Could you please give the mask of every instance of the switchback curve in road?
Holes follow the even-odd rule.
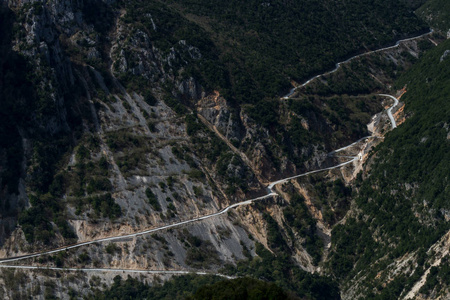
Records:
[[[272,182],[268,186],[268,194],[264,196],[239,202],[229,206],[215,213],[192,219],[171,224],[131,234],[110,237],[84,242],[58,248],[52,250],[8,258],[0,259],[0,265],[5,263],[52,254],[80,247],[92,244],[129,238],[140,236],[180,226],[207,219],[224,214],[231,209],[239,206],[251,204],[253,202],[269,198],[278,194],[273,191],[273,187],[278,184],[286,182],[293,179],[328,170],[339,168],[358,160],[358,157],[353,157],[348,161],[331,167],[312,171]],[[410,40],[417,39],[432,33],[432,28],[430,32],[414,37],[397,41],[395,45],[368,52],[354,56],[342,62],[336,64],[336,68],[333,70],[313,77],[301,85],[292,89],[290,93],[282,99],[288,99],[294,93],[297,88],[305,86],[315,79],[322,76],[330,74],[337,71],[341,65],[359,57],[393,48],[398,47],[400,43]],[[393,96],[385,94],[380,94],[380,96],[391,97],[395,101],[394,105],[389,108],[387,112],[392,124],[392,128],[396,128],[396,124],[391,112],[393,107],[398,104],[398,99]],[[369,138],[370,137],[365,137],[349,145],[329,153],[332,155],[354,145],[362,140]],[[18,266],[8,266],[11,267],[20,267]],[[27,266],[20,266],[24,268]],[[30,268],[33,266],[28,266]]]
[[[398,105],[399,101],[397,98],[391,95],[385,94],[379,94],[379,96],[388,97],[394,100],[394,105],[387,109],[387,114],[391,122],[391,125],[392,129],[395,129],[397,126],[396,122],[392,114],[392,109],[396,106]]]
[[[248,205],[254,202],[269,198],[278,195],[278,194],[273,191],[274,186],[278,184],[284,183],[290,180],[301,177],[320,172],[339,168],[358,160],[358,155],[345,162],[332,167],[311,171],[272,182],[267,186],[268,192],[266,195],[236,203],[228,206],[218,212],[196,218],[167,225],[130,234],[115,236],[84,242],[62,247],[56,249],[19,256],[0,259],[0,268],[4,263],[8,263],[41,256],[53,254],[80,247],[97,243],[126,239],[157,232],[163,230],[169,229],[215,217],[226,213],[230,210],[239,206]],[[370,136],[362,138],[355,142],[347,146],[341,148],[329,153],[332,157],[336,153],[346,149],[361,141],[369,138]],[[29,269],[40,268],[32,266],[7,266],[10,268],[19,267],[24,268],[29,267]],[[391,110],[399,102],[397,102],[387,110]],[[383,96],[387,96],[396,99],[395,97],[385,94],[380,94]],[[63,270],[67,268],[55,268],[55,270]],[[105,271],[109,269],[101,269]]]

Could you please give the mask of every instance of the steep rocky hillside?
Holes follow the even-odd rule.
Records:
[[[448,1],[438,0],[429,0],[416,11],[417,15],[428,22],[428,23],[442,31],[445,36],[450,37],[450,4]]]
[[[359,151],[366,152],[381,139],[358,144],[339,157],[330,157],[329,152],[373,133],[383,136],[390,128],[387,115],[379,112],[392,104],[376,95],[416,61],[421,51],[433,47],[426,39],[357,60],[297,91],[291,99],[279,99],[281,95],[310,76],[334,67],[335,62],[364,51],[392,44],[398,39],[426,32],[426,26],[398,1],[332,1],[274,2],[140,1],[11,1],[0,2],[0,191],[1,201],[0,240],[2,257],[10,257],[165,226],[215,213],[231,204],[266,195],[269,182],[307,171],[336,165]],[[356,163],[341,169],[275,186],[277,193],[250,205],[238,207],[218,216],[149,234],[96,243],[25,260],[24,265],[61,267],[205,271],[240,276],[247,275],[274,282],[286,291],[308,299],[339,299],[338,283],[351,282],[334,265],[339,234],[330,249],[331,228],[348,217],[356,187],[347,185],[360,165]],[[0,298],[51,297],[79,297],[93,290],[98,294],[110,284],[121,287],[115,273],[61,274],[56,271],[18,271],[2,269],[1,278],[5,286],[17,281],[21,290],[2,290]],[[147,282],[166,280],[172,275],[146,275]],[[277,288],[253,282],[258,289]],[[397,118],[408,116],[399,111]]]
[[[4,102],[4,141],[13,141],[3,146],[2,188],[5,216],[19,213],[21,229],[28,243],[60,244],[78,237],[89,238],[87,233],[77,232],[84,220],[103,220],[110,224],[120,222],[121,217],[132,227],[137,227],[143,211],[153,211],[142,225],[159,222],[175,216],[178,209],[186,216],[219,207],[228,202],[262,191],[261,184],[272,178],[295,172],[304,167],[303,163],[313,158],[306,166],[320,163],[326,150],[366,134],[363,125],[379,107],[369,101],[355,106],[351,98],[341,101],[347,108],[336,116],[337,105],[325,115],[318,111],[319,103],[297,102],[284,104],[271,100],[259,100],[256,106],[239,106],[232,100],[242,93],[228,89],[221,79],[235,85],[228,75],[222,57],[227,55],[221,43],[222,34],[214,35],[191,20],[191,14],[174,9],[182,6],[189,12],[191,5],[170,2],[166,5],[158,2],[116,2],[68,3],[61,1],[46,3],[38,1],[27,3],[13,1],[4,3],[2,50],[4,54]],[[393,24],[385,25],[404,35],[422,29],[418,22],[400,8]],[[353,41],[340,43],[349,50],[332,53],[333,59],[361,49]],[[354,9],[369,10],[367,5],[347,5],[343,7],[335,7],[344,14]],[[256,26],[267,12],[265,7],[260,16],[246,17],[251,26]],[[190,194],[202,198],[202,208],[188,204]],[[5,223],[3,239],[14,230],[14,218]],[[346,123],[341,119],[354,113],[359,122]],[[23,77],[14,81],[15,70],[23,70]],[[214,9],[210,15],[221,20],[224,16]],[[338,28],[343,37],[348,35],[346,25]],[[379,45],[388,41],[376,41],[376,34],[369,45]],[[246,52],[252,45],[232,48]],[[242,6],[242,15],[253,6],[246,4]],[[299,39],[300,32],[293,32],[293,40]],[[377,35],[382,35],[387,28],[381,27]],[[323,44],[327,37],[316,40]]]
[[[424,298],[435,299],[439,296],[443,299],[448,297],[448,261],[449,201],[449,167],[450,163],[449,124],[450,108],[448,99],[449,91],[449,52],[450,42],[446,41],[428,53],[410,70],[400,77],[396,84],[397,88],[406,86],[407,90],[402,99],[405,103],[405,113],[408,117],[400,127],[386,135],[384,142],[375,148],[355,184],[357,191],[352,215],[341,225],[336,226],[333,230],[331,252],[327,268],[342,282],[345,298],[350,299],[360,296],[376,299],[405,297],[410,298],[419,294]]]

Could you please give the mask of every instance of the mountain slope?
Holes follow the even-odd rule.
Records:
[[[376,3],[332,2],[276,3],[266,6],[255,2],[220,4],[218,9],[202,3],[129,1],[110,4],[99,1],[84,3],[46,3],[38,1],[26,4],[12,1],[5,8],[12,17],[4,19],[5,33],[5,58],[11,53],[20,53],[23,66],[27,66],[25,88],[13,92],[26,93],[23,107],[10,104],[15,100],[5,84],[2,113],[15,116],[13,122],[6,122],[11,129],[2,134],[20,133],[22,144],[14,134],[14,150],[7,144],[1,146],[7,157],[2,164],[6,165],[2,186],[12,212],[18,213],[30,204],[34,207],[21,216],[27,241],[35,241],[34,229],[39,233],[38,240],[48,244],[56,233],[69,240],[74,237],[66,221],[71,213],[66,210],[67,205],[75,208],[76,216],[83,215],[88,207],[92,207],[96,217],[118,218],[121,214],[109,194],[127,190],[125,178],[145,174],[145,160],[141,154],[151,152],[152,146],[143,136],[162,138],[169,131],[175,134],[174,139],[189,140],[184,148],[172,147],[175,156],[203,172],[207,169],[220,177],[219,189],[210,189],[233,197],[258,190],[257,173],[267,172],[269,178],[275,177],[277,168],[288,174],[302,167],[307,159],[324,155],[324,148],[364,135],[363,120],[357,125],[351,125],[332,114],[324,118],[314,105],[293,103],[288,105],[307,117],[307,129],[299,126],[296,118],[285,123],[286,107],[268,99],[261,101],[262,96],[276,95],[283,86],[266,89],[274,76],[288,83],[287,76],[270,71],[294,68],[297,73],[289,76],[298,79],[329,66],[333,60],[364,48],[382,45],[399,36],[404,36],[423,29],[423,24],[402,8],[387,1]],[[185,115],[196,109],[243,152],[253,157],[254,166],[232,171],[228,166],[240,164],[232,154],[194,118]],[[379,108],[372,103],[356,107],[349,98],[350,107],[338,115],[364,114],[364,119]],[[188,138],[178,129],[160,125],[172,118],[186,124]],[[261,36],[261,41],[248,43],[245,32],[254,32]],[[257,107],[244,109],[234,101],[240,97],[238,103],[261,102]],[[211,23],[199,22],[206,14],[219,27],[211,32]],[[266,106],[272,106],[268,121],[259,122]],[[331,139],[319,136],[329,136],[335,126],[340,126],[341,135]],[[230,19],[226,17],[231,7],[238,7],[236,18]],[[20,196],[16,197],[19,178],[25,179]],[[354,18],[362,21],[364,26],[353,27]],[[192,16],[192,10],[199,7],[199,19]],[[211,146],[215,149],[208,155],[202,150]],[[222,92],[218,98],[213,96],[213,88]],[[282,48],[295,56],[280,55]],[[342,46],[329,48],[329,40]],[[232,42],[230,38],[236,39],[236,46],[223,46]],[[253,15],[254,5],[261,8]],[[320,29],[323,35],[311,34]],[[333,19],[338,23],[324,22]]]
[[[450,31],[450,2],[443,0],[428,0],[428,1],[419,8],[418,8],[416,12],[421,18],[434,27],[439,29],[446,35],[448,36]]]
[[[209,36],[219,51],[218,60],[214,63],[225,76],[226,82],[214,82],[214,88],[222,90],[228,100],[236,99],[240,103],[258,102],[261,98],[278,94],[290,86],[290,81],[301,81],[322,70],[334,67],[335,62],[358,52],[371,48],[383,46],[400,37],[408,35],[412,32],[425,31],[426,27],[402,5],[395,1],[329,1],[311,0],[298,2],[274,1],[263,3],[259,1],[166,1],[165,3],[183,17],[201,27],[190,29],[188,41],[196,39],[195,34],[205,31],[202,35]],[[133,10],[129,10],[129,20],[141,20],[144,12],[157,16],[159,8],[152,5],[143,6],[137,1],[131,3]],[[176,34],[184,33],[176,24],[173,29]]]
[[[396,1],[366,1],[240,2],[170,1],[62,1],[2,1],[0,75],[0,119],[1,256],[8,257],[157,228],[216,213],[234,203],[264,195],[269,181],[333,165],[340,160],[329,157],[326,153],[369,134],[366,125],[374,114],[382,111],[381,100],[373,95],[357,95],[380,91],[384,84],[372,84],[352,89],[338,78],[325,96],[302,93],[292,100],[278,99],[281,93],[310,75],[332,67],[337,60],[359,52],[392,43],[399,38],[423,32],[424,24]],[[333,278],[307,273],[321,268],[327,252],[320,213],[311,209],[311,197],[294,182],[278,187],[280,195],[230,210],[220,216],[159,231],[150,235],[130,236],[109,242],[99,242],[22,261],[35,266],[167,270],[192,270],[254,276],[276,282],[281,288],[310,299],[339,299],[339,291]],[[93,271],[79,276],[37,271],[4,270],[1,275],[5,298],[28,298],[32,293],[63,297],[76,292],[79,297],[94,288],[114,283],[110,272],[99,277]],[[326,221],[333,225],[344,217],[349,208],[352,190],[343,184],[351,172],[349,168],[331,171],[323,178],[313,177],[311,185],[320,185]],[[400,48],[386,56],[391,72],[399,71],[417,49]],[[11,282],[18,282],[20,289],[9,289]],[[158,282],[158,276],[148,274],[148,280]],[[171,276],[162,273],[163,281]]]
[[[450,60],[445,54],[450,47],[450,42],[446,41],[425,55],[413,68],[400,77],[397,83],[397,88],[407,86],[407,92],[402,98],[406,106],[406,113],[409,117],[402,125],[387,135],[383,143],[375,149],[366,167],[363,175],[356,184],[358,191],[355,208],[356,214],[345,223],[334,228],[332,237],[333,251],[329,264],[330,269],[350,292],[347,296],[351,298],[361,292],[369,298],[380,299],[384,297],[396,298],[406,293],[434,260],[434,256],[426,251],[448,232],[449,206],[450,192],[449,185],[450,145],[449,140],[450,108],[449,95],[450,77],[449,68]],[[448,285],[443,277],[426,290],[437,292],[445,290]],[[412,262],[402,266],[404,260]]]

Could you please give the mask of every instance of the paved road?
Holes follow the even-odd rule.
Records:
[[[34,269],[39,267],[29,266],[11,266],[1,265],[3,264],[40,256],[53,254],[64,251],[96,243],[126,239],[157,232],[163,230],[169,229],[196,222],[215,217],[226,213],[231,209],[275,196],[278,194],[273,191],[274,186],[288,181],[297,178],[324,171],[339,168],[351,163],[359,159],[357,155],[356,157],[349,157],[350,160],[332,167],[312,171],[272,182],[268,186],[268,194],[264,196],[236,203],[225,208],[218,212],[200,217],[163,226],[135,233],[99,239],[58,248],[52,250],[39,252],[31,254],[14,257],[0,259],[0,267],[19,268],[25,268]],[[419,38],[432,33],[434,31],[430,29],[430,32],[419,36],[398,41],[394,46],[384,48],[358,55],[355,56],[337,64],[335,69],[329,72],[319,75],[313,77],[300,86],[301,87],[306,85],[313,80],[321,76],[333,73],[339,68],[341,64],[348,62],[355,58],[396,47],[402,42]],[[398,104],[398,99],[393,96],[385,94],[380,94],[380,96],[385,96],[394,99],[395,103],[387,111],[392,123],[392,128],[396,128],[396,124],[391,112],[392,108]],[[336,153],[346,149],[363,140],[370,137],[365,137],[349,145],[334,151],[329,154],[333,156]],[[74,268],[70,269],[64,268],[52,268],[56,270],[82,270]],[[285,99],[289,98],[295,90],[294,88],[287,96],[283,97]],[[97,269],[100,270],[110,270],[108,269]],[[88,269],[91,270],[98,270],[96,269]],[[110,269],[115,271],[117,269]]]
[[[348,164],[349,164],[358,159],[358,157],[352,157],[352,159],[348,161],[331,167],[312,171],[273,182],[268,185],[268,194],[263,196],[247,200],[233,204],[225,208],[218,212],[200,217],[163,226],[139,232],[135,233],[99,239],[62,247],[56,249],[20,256],[8,258],[0,259],[0,264],[8,263],[31,258],[58,253],[64,251],[96,243],[119,240],[129,238],[131,238],[156,232],[200,221],[218,216],[226,213],[231,209],[241,206],[250,204],[254,202],[269,198],[278,195],[273,191],[273,187],[278,184],[283,183],[296,178],[328,170],[339,168]]]
[[[397,98],[391,95],[385,94],[379,94],[379,96],[388,97],[394,100],[394,105],[390,107],[387,111],[388,116],[391,122],[391,125],[392,129],[395,129],[397,126],[396,122],[392,114],[392,109],[396,106],[397,106],[399,102]]]
[[[369,138],[373,136],[367,136],[365,137],[364,137],[358,140],[353,143],[338,149],[333,151],[328,154],[328,156],[335,156],[335,154],[342,151],[355,145],[360,142]]]
[[[3,265],[3,264],[40,256],[53,254],[64,251],[92,244],[97,243],[112,241],[135,237],[152,233],[200,221],[222,215],[226,213],[231,209],[265,199],[278,195],[278,194],[273,191],[275,185],[284,183],[290,180],[320,172],[339,168],[351,163],[359,159],[359,156],[349,156],[350,160],[332,167],[311,171],[272,182],[267,186],[268,194],[263,196],[247,200],[233,204],[215,213],[192,219],[175,223],[135,233],[99,239],[62,247],[56,249],[20,256],[0,259],[0,267],[11,268],[36,269],[41,269],[40,267],[30,266],[19,266]],[[115,271],[123,271],[132,272],[125,269],[89,269],[67,268],[48,268],[46,269],[59,270],[67,270],[108,271],[108,270]],[[369,136],[362,138],[355,142],[347,146],[341,148],[329,153],[329,156],[334,156],[334,154],[344,150],[352,146],[361,141],[369,138]],[[381,94],[381,96],[391,97],[396,100],[393,106],[388,109],[388,115],[392,116],[390,112],[394,106],[398,104],[398,100],[393,96],[385,94]],[[172,274],[181,274],[174,271],[166,271]],[[396,126],[395,121],[393,121],[393,128]],[[160,273],[161,275],[161,271],[154,271]],[[175,271],[177,272],[185,272],[185,271]],[[143,270],[141,272],[149,272]],[[222,276],[219,273],[218,276]]]
[[[0,264],[17,261],[25,259],[37,257],[45,255],[53,254],[64,251],[88,245],[96,243],[119,240],[129,238],[131,238],[152,233],[163,230],[169,229],[191,223],[196,222],[218,216],[227,213],[231,209],[241,206],[250,204],[253,202],[269,198],[278,194],[272,192],[268,194],[261,197],[256,198],[243,201],[229,206],[225,208],[218,212],[200,217],[167,225],[143,231],[135,233],[99,239],[90,241],[62,247],[55,249],[47,251],[40,252],[32,254],[20,256],[9,258],[0,259]]]
[[[432,34],[434,31],[433,29],[429,29],[431,30],[427,33],[417,36],[410,38],[404,39],[397,41],[395,45],[371,51],[356,55],[344,61],[337,63],[332,71],[317,75],[309,79],[302,84],[298,86],[291,89],[288,94],[281,98],[283,99],[287,99],[291,97],[298,88],[301,88],[307,85],[312,81],[320,77],[328,75],[333,73],[337,71],[341,66],[341,65],[349,62],[357,58],[380,52],[391,49],[398,48],[401,43],[412,40],[421,38],[428,35]]]
[[[153,270],[131,269],[125,269],[103,268],[69,268],[49,267],[27,266],[5,265],[0,264],[0,268],[24,269],[29,270],[44,270],[67,271],[95,272],[114,272],[123,273],[121,272],[130,273],[150,274],[169,275],[184,275],[188,274],[205,275],[212,275],[222,277],[229,279],[233,279],[237,277],[234,277],[216,273],[199,271],[175,270]]]
[[[247,200],[233,204],[225,208],[218,212],[200,217],[184,221],[147,230],[135,233],[99,239],[95,240],[62,247],[56,249],[20,256],[9,258],[0,259],[0,265],[6,263],[52,254],[88,245],[96,243],[118,240],[135,237],[152,233],[159,231],[168,229],[200,221],[221,215],[226,213],[231,209],[265,199],[278,195],[278,194],[273,191],[273,187],[278,184],[283,183],[296,178],[328,170],[336,169],[351,163],[359,158],[358,157],[354,157],[350,160],[332,167],[312,171],[283,179],[270,183],[268,186],[269,193],[263,196]]]
[[[273,182],[269,184],[268,188],[273,194],[273,187],[278,184],[281,184],[293,179],[305,176],[324,171],[339,168],[346,165],[358,160],[358,157],[351,157],[352,159],[348,161],[337,165],[332,167],[316,170],[308,172],[298,175],[290,177]]]

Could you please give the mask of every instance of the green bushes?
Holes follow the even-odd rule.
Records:
[[[192,180],[199,180],[205,178],[205,175],[201,170],[194,168],[188,172],[188,177]]]
[[[105,300],[117,298],[118,299],[143,299],[166,300],[179,300],[190,299],[200,287],[223,280],[223,278],[216,276],[183,275],[181,276],[176,276],[160,285],[160,284],[149,286],[136,279],[129,277],[125,280],[122,280],[120,276],[116,276],[112,285],[108,289],[104,290],[95,289],[88,295],[85,296],[86,300]]]
[[[162,210],[157,198],[157,196],[152,192],[150,188],[147,188],[145,191],[146,196],[149,203],[153,208],[156,211],[160,211]]]
[[[199,197],[203,195],[203,189],[199,186],[193,186],[193,190],[196,197]]]
[[[186,107],[177,99],[171,95],[170,94],[166,94],[163,99],[164,103],[168,106],[175,111],[176,114],[180,115],[184,115],[188,111]]]
[[[276,96],[290,88],[290,80],[293,79],[299,82],[323,70],[333,68],[335,63],[354,53],[370,48],[382,46],[401,36],[425,29],[425,24],[420,21],[400,3],[384,0],[374,3],[369,1],[347,3],[335,2],[331,12],[326,1],[290,2],[275,1],[266,6],[256,1],[236,2],[224,2],[216,1],[212,4],[204,1],[195,2],[183,0],[181,2],[157,3],[145,3],[134,1],[126,3],[127,13],[122,19],[127,23],[151,36],[152,44],[164,53],[168,53],[172,47],[176,50],[181,59],[174,61],[169,68],[178,79],[193,77],[207,90],[219,90],[229,100],[234,100],[240,103],[258,103],[262,98]],[[183,106],[171,96],[165,97],[164,102],[180,114],[184,113]],[[202,56],[193,55],[179,44],[180,39],[198,49]],[[153,29],[154,23],[158,30]],[[181,12],[179,6],[184,7]]]
[[[127,112],[131,114],[132,112],[132,108],[130,104],[125,100],[122,100],[122,104],[123,106],[127,111]]]
[[[156,132],[158,131],[156,127],[156,125],[154,121],[149,121],[147,124],[150,131],[152,132]]]
[[[254,106],[250,107],[246,110],[251,118],[257,123],[267,128],[272,128],[279,125],[278,120],[279,100],[266,100],[264,101],[260,101]]]
[[[286,254],[290,253],[290,250],[286,243],[284,239],[281,231],[277,223],[268,213],[264,213],[263,217],[267,224],[267,240],[269,248],[273,250],[277,253],[282,253]]]
[[[77,153],[76,151],[76,156],[75,156],[78,161],[82,161],[90,157],[90,152],[84,145],[80,145],[78,148]]]
[[[339,245],[338,251],[334,251],[329,262],[335,276],[340,279],[344,279],[352,275],[351,271],[357,263],[358,258],[362,258],[366,263],[375,258],[382,256],[383,252],[374,250],[379,246],[373,239],[369,227],[363,222],[357,222],[354,218],[347,220],[345,226],[339,225],[333,229],[332,236],[332,245]]]
[[[157,104],[157,100],[149,90],[145,91],[143,95],[144,99],[144,100],[147,104],[151,106],[155,106]]]
[[[147,161],[146,157],[147,153],[146,148],[141,149],[127,149],[126,153],[120,155],[116,155],[116,162],[122,174],[127,177],[132,175],[133,173],[138,167],[143,165]]]
[[[316,234],[316,222],[310,214],[306,205],[303,198],[297,194],[291,196],[290,205],[283,209],[283,214],[287,224],[293,229],[302,237],[305,239],[303,245],[306,249],[309,254],[313,257],[315,265],[319,262],[321,257],[323,247],[323,243],[321,239]]]
[[[120,248],[114,243],[109,243],[105,248],[105,250],[108,254],[113,255],[117,253],[118,252],[120,252]]]
[[[109,164],[106,157],[102,156],[98,159],[91,159],[91,152],[82,143],[76,153],[77,163],[74,167],[69,167],[67,171],[63,171],[55,175],[53,182],[50,186],[50,190],[54,191],[55,195],[62,196],[63,191],[68,195],[72,195],[78,197],[83,197],[87,194],[92,194],[100,192],[110,192],[113,188],[113,187],[108,177],[109,173]]]
[[[430,1],[426,1],[424,5],[423,5],[417,10],[417,14],[423,19],[425,20],[433,26],[433,28],[439,28],[443,33],[447,32],[450,27],[450,2],[443,0],[432,0]]]
[[[248,189],[248,183],[251,179],[252,174],[248,167],[243,163],[240,157],[231,152],[222,152],[217,161],[216,167],[216,171],[219,175],[224,177],[226,184],[228,185],[226,189],[226,193],[230,195],[236,193],[237,189],[241,189],[245,193]],[[234,172],[237,170],[239,172]]]
[[[186,127],[186,131],[189,136],[193,136],[194,135],[199,131],[203,129],[204,125],[200,123],[200,122],[196,116],[192,114],[188,114],[185,118]]]
[[[117,131],[115,132],[111,132],[107,134],[106,142],[109,148],[114,152],[123,151],[130,148],[143,147],[145,144],[144,137],[142,137],[127,133],[126,131]]]
[[[86,188],[86,192],[89,194],[91,194],[98,191],[110,191],[114,188],[113,187],[109,179],[105,177],[106,178],[92,178],[88,183],[88,184]]]
[[[436,290],[439,291],[440,287],[450,287],[450,268],[449,261],[448,257],[444,257],[442,260],[440,265],[431,267],[430,271],[426,278],[426,282],[419,291],[422,294],[429,295],[435,288],[439,288]]]
[[[107,146],[114,152],[114,157],[119,168],[123,175],[126,177],[133,175],[135,171],[147,161],[147,155],[152,152],[147,139],[145,136],[141,136],[123,131],[109,132],[106,139]]]
[[[108,194],[86,198],[85,202],[92,207],[96,215],[100,215],[105,218],[116,219],[122,215],[121,207],[117,204],[109,193]]]
[[[239,261],[236,267],[228,265],[223,271],[233,275],[242,276],[246,275],[256,278],[263,278],[270,282],[275,282],[284,290],[293,292],[297,296],[309,299],[340,299],[338,285],[330,278],[309,273],[303,270],[292,261],[288,254],[280,252],[275,255],[266,249],[260,244],[256,242],[256,252],[258,256],[250,260]]]
[[[197,268],[202,268],[204,269],[209,268],[213,265],[218,265],[221,261],[217,252],[215,248],[209,240],[203,240],[184,231],[189,247],[187,250],[186,257],[185,261],[187,265]]]
[[[130,277],[123,281],[120,276],[115,276],[113,285],[105,291],[94,289],[92,293],[85,298],[88,300],[105,300],[113,297],[119,299],[127,299],[131,298],[135,299],[174,300],[188,299],[191,300],[214,299],[234,299],[263,300],[288,299],[286,300],[300,299],[295,296],[286,292],[274,283],[268,283],[264,281],[246,277],[230,280],[225,280],[221,277],[211,276],[183,275],[172,278],[161,285],[150,286],[141,282],[137,279]]]
[[[450,91],[450,60],[439,61],[443,52],[450,47],[450,42],[446,41],[424,55],[418,63],[402,76],[396,84],[398,89],[407,85],[407,92],[402,98],[406,105],[405,110],[410,117],[400,126],[386,135],[384,142],[376,147],[371,159],[371,167],[367,174],[358,181],[359,188],[355,198],[357,215],[347,220],[345,224],[334,228],[332,234],[332,250],[330,254],[330,267],[334,274],[343,280],[369,268],[375,273],[383,269],[376,263],[390,264],[395,259],[414,252],[418,253],[418,263],[413,272],[421,272],[427,256],[422,249],[427,249],[448,231],[450,227],[441,212],[449,209],[449,202],[443,199],[450,199],[450,191],[447,187],[450,159],[450,145],[447,140],[450,109],[448,98]],[[404,287],[411,283],[411,278],[400,276],[385,287],[379,293],[375,293],[372,298],[398,298]],[[376,284],[372,276],[367,276],[361,284],[367,286]],[[432,285],[440,289],[435,280],[434,275],[429,278]],[[334,192],[339,193],[338,186]],[[360,275],[365,276],[366,272]]]
[[[248,182],[253,179],[252,174],[248,167],[244,164],[239,156],[233,154],[225,143],[212,132],[207,129],[198,119],[195,115],[191,114],[185,116],[186,127],[188,133],[194,146],[193,151],[198,157],[207,159],[213,164],[215,164],[216,173],[223,177],[227,185],[225,192],[229,195],[235,194],[239,189],[245,193],[248,189]],[[201,179],[205,176],[202,171],[198,170],[195,163],[188,153],[187,149],[181,149],[178,147],[172,147],[172,151],[177,158],[181,159],[185,159],[192,169],[188,174],[190,178]],[[234,166],[239,171],[234,173],[227,170],[230,164]]]
[[[70,240],[76,237],[75,234],[67,221],[64,204],[57,198],[49,193],[37,196],[30,195],[30,201],[32,207],[19,213],[19,224],[21,224],[23,231],[28,242],[32,243],[35,242],[41,242],[45,244],[50,244],[51,240],[54,236],[55,232],[59,231],[63,237]],[[52,221],[56,224],[56,228],[53,227],[51,223]]]
[[[332,13],[325,1],[317,1],[297,3],[293,2],[287,3],[281,1],[271,2],[271,6],[263,7],[258,1],[236,2],[226,2],[214,1],[214,4],[199,2],[182,1],[182,4],[189,13],[199,16],[207,16],[216,32],[227,39],[227,43],[218,49],[227,53],[223,57],[222,62],[229,74],[231,89],[237,100],[242,103],[256,103],[265,96],[273,96],[289,87],[289,77],[300,81],[323,69],[333,68],[335,62],[361,49],[359,45],[380,46],[395,38],[391,30],[404,33],[412,32],[424,29],[425,25],[419,21],[406,9],[401,4],[388,1],[381,1],[377,4],[367,1],[356,3],[334,3]],[[223,83],[214,82],[224,88]],[[371,32],[370,37],[364,30]],[[234,32],[231,36],[227,32]]]
[[[314,184],[314,189],[317,195],[318,202],[315,205],[320,208],[325,222],[332,225],[343,218],[349,209],[352,195],[352,189],[350,186],[346,187],[341,179],[330,181],[319,176],[311,177],[311,184]]]
[[[242,299],[255,300],[296,299],[300,299],[292,295],[291,296],[274,283],[270,283],[263,281],[250,278],[241,278],[232,280],[218,282],[212,285],[203,286],[194,294],[193,299],[203,300],[204,299]]]

